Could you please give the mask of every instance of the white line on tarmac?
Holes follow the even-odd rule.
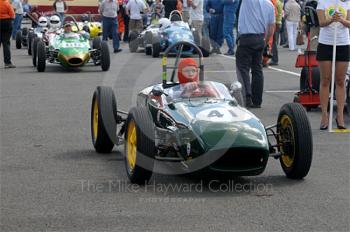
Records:
[[[268,90],[263,92],[267,93],[295,93],[300,91],[298,90]]]
[[[286,73],[294,76],[300,77],[300,74],[298,73],[292,72],[287,70],[271,67],[269,67],[267,68],[275,71]],[[221,56],[226,58],[235,60],[235,57],[225,55],[221,55]]]
[[[205,73],[233,73],[237,71],[235,70],[207,70],[209,71],[205,71]]]

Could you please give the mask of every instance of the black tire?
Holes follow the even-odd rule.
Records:
[[[37,45],[40,40],[41,42],[40,38],[36,37],[35,37],[32,43],[32,62],[34,67],[36,67],[37,63]]]
[[[33,33],[31,30],[28,34],[28,45],[27,47],[28,55],[32,55],[32,45],[33,37]]]
[[[202,39],[201,44],[201,48],[200,46],[203,56],[205,57],[209,57],[210,55],[210,39],[207,37],[203,36]]]
[[[156,151],[155,147],[154,136],[154,124],[151,117],[150,113],[146,107],[133,107],[130,111],[128,115],[126,127],[125,138],[125,147],[124,151],[125,157],[125,164],[128,177],[131,183],[142,185],[146,184],[148,182],[152,175],[154,164],[154,156]],[[136,146],[134,157],[133,161],[134,165],[130,164],[130,151],[134,149],[130,149],[133,145]],[[131,143],[133,142],[137,145]]]
[[[320,86],[320,71],[319,67],[312,67],[312,88],[318,92],[319,92]],[[309,68],[307,67],[303,67],[301,72],[300,81],[300,89],[301,91],[306,90],[308,90],[309,85],[308,84],[308,76]]]
[[[46,46],[44,42],[43,41],[39,41],[37,45],[37,71],[40,72],[44,72],[46,68]]]
[[[95,49],[101,49],[101,42],[102,42],[100,37],[95,37],[92,42],[92,48]]]
[[[106,41],[102,41],[101,44],[101,67],[102,71],[108,71],[110,67],[110,56],[109,49],[108,45]]]
[[[101,153],[110,153],[117,142],[118,142],[116,133],[117,127],[116,120],[117,104],[115,96],[113,91],[111,87],[102,86],[98,86],[95,91],[93,95],[91,111],[91,132],[92,142],[96,152]]]
[[[156,58],[160,56],[160,49],[161,51],[160,41],[159,37],[155,36],[154,36],[152,40],[152,57]]]
[[[129,36],[129,49],[131,53],[135,53],[137,50],[139,45],[138,44],[138,33],[134,31],[132,31]]]
[[[144,37],[144,41],[145,53],[147,55],[152,55],[152,47],[151,47],[153,35],[152,32],[148,31],[148,33],[147,31]]]
[[[15,36],[16,42],[16,47],[17,49],[21,49],[22,47],[22,31],[20,30],[19,29],[16,33],[16,38]]]
[[[29,31],[28,28],[24,27],[22,30],[22,36],[25,37],[27,36]]]
[[[301,179],[307,175],[310,169],[312,161],[313,143],[311,127],[304,108],[301,104],[295,103],[288,103],[283,106],[279,112],[277,130],[278,137],[276,142],[281,145],[278,150],[282,153],[280,160],[282,168],[288,178],[295,179]]]

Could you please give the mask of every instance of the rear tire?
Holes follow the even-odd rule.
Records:
[[[39,41],[37,45],[37,71],[40,72],[44,72],[46,67],[46,46],[44,42],[43,41]]]
[[[135,53],[137,51],[138,47],[138,33],[134,31],[132,31],[129,36],[129,49],[131,53]]]
[[[278,116],[277,135],[278,133],[277,144],[281,144],[279,150],[282,154],[280,161],[282,168],[288,178],[295,179],[301,179],[307,175],[310,169],[312,161],[313,143],[311,127],[305,111],[301,104],[295,103],[290,103],[283,105]]]
[[[96,152],[101,153],[110,153],[117,142],[118,142],[116,134],[117,127],[116,120],[117,104],[114,93],[111,87],[102,86],[98,86],[95,91],[93,95],[91,111],[91,130],[92,142]]]
[[[125,156],[125,162],[127,174],[131,183],[142,185],[146,184],[148,182],[152,175],[154,164],[154,155],[156,151],[154,139],[154,124],[150,113],[146,107],[135,107],[130,110],[127,121],[126,125],[125,142],[125,147],[124,152]]]
[[[16,38],[15,36],[16,42],[16,47],[17,49],[21,49],[22,47],[22,31],[20,30],[16,32]]]
[[[101,65],[102,71],[108,71],[110,67],[110,56],[109,49],[108,45],[106,41],[102,41],[101,46]]]

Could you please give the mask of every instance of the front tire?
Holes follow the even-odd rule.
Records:
[[[128,116],[125,137],[125,147],[124,152],[125,156],[125,162],[127,174],[130,181],[132,183],[143,185],[148,182],[152,175],[154,164],[155,145],[154,138],[154,124],[151,117],[150,113],[146,107],[133,107],[130,111]]]
[[[37,45],[40,40],[40,38],[36,37],[35,37],[32,43],[32,62],[34,67],[36,67],[37,63]]]
[[[39,41],[37,45],[37,71],[40,72],[44,72],[46,68],[46,46],[44,42],[43,41]]]
[[[135,53],[137,51],[138,47],[138,33],[134,31],[132,31],[129,36],[129,49],[131,53]]]
[[[17,49],[21,49],[22,47],[22,31],[20,30],[16,32],[16,38],[15,36],[16,42],[16,47]]]
[[[101,153],[110,153],[117,142],[116,130],[117,130],[116,118],[117,104],[115,96],[112,88],[103,86],[98,86],[95,91],[93,95],[91,111],[91,130],[92,142],[96,152]]]
[[[110,67],[110,55],[108,45],[106,41],[102,41],[101,44],[101,65],[102,71],[108,71]]]
[[[160,56],[160,51],[161,49],[160,42],[159,38],[155,36],[154,38],[153,36],[152,43],[152,57],[156,58]]]
[[[102,42],[100,37],[95,37],[92,42],[92,48],[95,49],[100,49],[101,47],[101,42]]]
[[[313,148],[313,143],[311,127],[305,111],[301,104],[295,103],[287,103],[281,109],[278,118],[277,135],[278,133],[277,143],[280,144],[279,150],[281,153],[280,162],[283,170],[288,178],[295,179],[302,179],[307,175],[311,167]]]

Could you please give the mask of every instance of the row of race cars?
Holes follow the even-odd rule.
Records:
[[[90,22],[86,21],[82,22],[77,22],[75,18],[67,15],[65,23],[71,24],[72,28],[72,33],[65,33],[59,16],[55,15],[50,16],[41,16],[37,23],[37,27],[31,28],[29,29],[25,27],[17,32],[16,37],[16,48],[21,50],[22,46],[27,47],[28,55],[32,55],[32,62],[34,67],[36,67],[38,72],[44,72],[46,68],[46,63],[59,64],[69,68],[76,67],[80,67],[86,65],[87,63],[91,63],[97,66],[101,66],[102,71],[106,71],[109,70],[110,64],[110,55],[108,45],[106,41],[101,41],[100,36],[102,32],[102,28],[100,22]]]

